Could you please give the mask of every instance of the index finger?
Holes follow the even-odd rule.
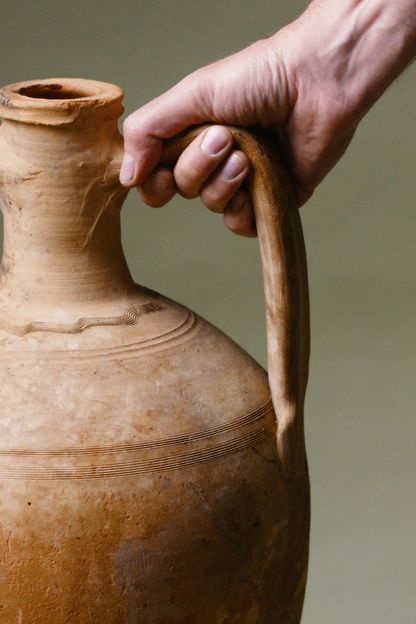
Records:
[[[193,90],[188,80],[184,80],[169,91],[136,111],[126,118],[123,128],[125,143],[125,156],[120,174],[120,180],[125,186],[132,187],[143,184],[159,162],[162,152],[163,140],[171,138],[189,126],[212,120],[207,111],[202,111]]]

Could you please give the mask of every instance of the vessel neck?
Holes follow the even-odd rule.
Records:
[[[91,127],[79,127],[70,124],[58,126],[4,119],[0,131],[0,204],[4,217],[4,247],[0,278],[0,303],[5,311],[14,316],[27,316],[27,310],[48,316],[51,309],[59,308],[92,313],[101,306],[124,298],[135,288],[122,251],[120,228],[120,211],[127,192],[118,182],[118,172],[122,151],[122,138],[118,132],[116,119]]]

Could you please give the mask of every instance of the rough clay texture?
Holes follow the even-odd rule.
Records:
[[[5,244],[0,279],[0,618],[1,624],[295,624],[299,623],[306,579],[309,506],[304,483],[284,477],[276,445],[276,426],[266,373],[235,343],[186,308],[133,283],[121,250],[119,214],[126,192],[116,179],[123,147],[116,120],[122,110],[120,89],[102,83],[68,80],[15,84],[0,91],[0,166],[1,204],[5,225]]]

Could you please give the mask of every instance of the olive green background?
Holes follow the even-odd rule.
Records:
[[[301,211],[309,260],[312,326],[312,359],[306,410],[306,431],[312,486],[311,562],[303,624],[410,624],[416,614],[415,457],[415,313],[416,255],[415,245],[416,151],[416,64],[387,92],[362,123],[348,153]],[[83,77],[116,83],[124,89],[126,112],[131,112],[195,69],[269,35],[295,17],[308,2],[297,0],[158,0],[148,1],[74,0],[0,1],[1,81],[3,85],[23,80],[54,77]],[[262,281],[257,241],[238,238],[224,228],[220,217],[207,212],[198,201],[173,200],[165,209],[154,210],[141,204],[136,193],[131,191],[122,214],[125,252],[136,280],[188,305],[227,332],[265,366],[266,358]]]

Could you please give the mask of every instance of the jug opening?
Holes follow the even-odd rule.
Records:
[[[117,120],[123,112],[122,102],[123,92],[118,87],[109,84],[91,80],[64,78],[58,78],[35,80],[16,83],[7,86],[0,89],[0,117],[4,120],[18,121],[28,124],[72,127],[76,125],[81,128],[102,126],[105,122]]]
[[[98,89],[96,90],[90,87],[88,88],[78,85],[74,88],[72,85],[58,84],[60,83],[50,84],[45,84],[39,83],[20,88],[18,92],[21,95],[31,98],[53,100],[58,100],[77,99],[97,95]]]

